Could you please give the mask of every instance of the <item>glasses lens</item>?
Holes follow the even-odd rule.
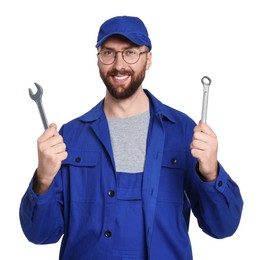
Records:
[[[130,64],[135,63],[138,61],[140,53],[137,50],[133,49],[128,49],[124,51],[123,52],[123,57],[126,62]]]
[[[111,50],[103,50],[99,52],[99,56],[102,63],[107,64],[112,64],[114,62],[115,58],[115,52]]]

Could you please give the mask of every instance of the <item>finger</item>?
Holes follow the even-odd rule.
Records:
[[[56,144],[56,145],[49,148],[49,152],[53,154],[57,154],[62,153],[66,151],[66,147],[65,143],[58,143],[60,144]]]
[[[193,140],[190,146],[191,151],[193,149],[195,149],[204,151],[208,149],[208,147],[207,143],[199,140]]]
[[[60,134],[58,133],[56,124],[52,123],[43,133],[38,139],[37,141],[40,142],[42,142],[46,140],[55,135],[56,135]]]
[[[214,132],[211,127],[208,124],[201,122],[195,127],[194,131],[197,132],[202,132],[207,134],[211,136],[216,136]]]
[[[213,158],[211,153],[209,152],[205,149],[201,150],[201,149],[192,148],[194,149],[191,149],[191,153],[193,157],[197,158],[199,161],[200,162],[209,162],[211,158]]]
[[[194,140],[198,140],[201,141],[206,142],[207,136],[207,134],[200,131],[199,133],[198,131],[194,133],[192,138],[193,142]]]
[[[63,150],[55,149],[54,150],[53,147],[51,151],[47,151],[49,152],[48,157],[47,157],[49,161],[51,161],[55,163],[59,163],[60,165],[61,161],[62,161],[67,158],[68,154],[67,151]],[[58,151],[60,152],[57,152]]]
[[[65,152],[59,153],[59,160],[62,161],[66,159],[68,155],[67,151],[63,151]]]
[[[63,141],[63,137],[60,135],[55,135],[53,136],[47,140],[46,141],[46,145],[51,146],[49,147],[55,146],[59,144],[64,143]]]
[[[42,152],[44,152],[52,148],[53,147],[55,147],[59,145],[59,144],[64,145],[65,145],[63,141],[63,139],[61,135],[55,135],[53,136],[48,139],[41,142],[38,142],[38,149]]]
[[[191,149],[191,153],[193,157],[198,159],[202,157],[202,155],[204,152],[198,149]]]
[[[39,162],[44,160],[45,161],[52,162],[52,164],[60,164],[62,160],[63,160],[67,157],[67,153],[65,144],[63,143],[64,144],[59,144],[55,146],[49,148],[43,151],[39,154],[39,160],[41,157],[41,161],[40,159]]]

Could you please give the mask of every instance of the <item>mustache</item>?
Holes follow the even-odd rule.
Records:
[[[107,75],[119,75],[117,74],[126,75],[132,75],[133,73],[133,71],[124,69],[118,70],[120,69],[113,68],[112,70],[108,71]]]

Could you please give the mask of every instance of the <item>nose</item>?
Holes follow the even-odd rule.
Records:
[[[114,65],[117,69],[121,69],[125,67],[126,65],[127,64],[123,58],[123,53],[121,51],[117,51],[115,54],[115,58]]]

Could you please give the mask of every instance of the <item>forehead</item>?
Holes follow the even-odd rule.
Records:
[[[120,35],[111,35],[101,46],[101,48],[112,48],[116,46],[120,46],[124,48],[129,47],[139,47],[139,46],[135,44],[131,41],[125,37]]]

